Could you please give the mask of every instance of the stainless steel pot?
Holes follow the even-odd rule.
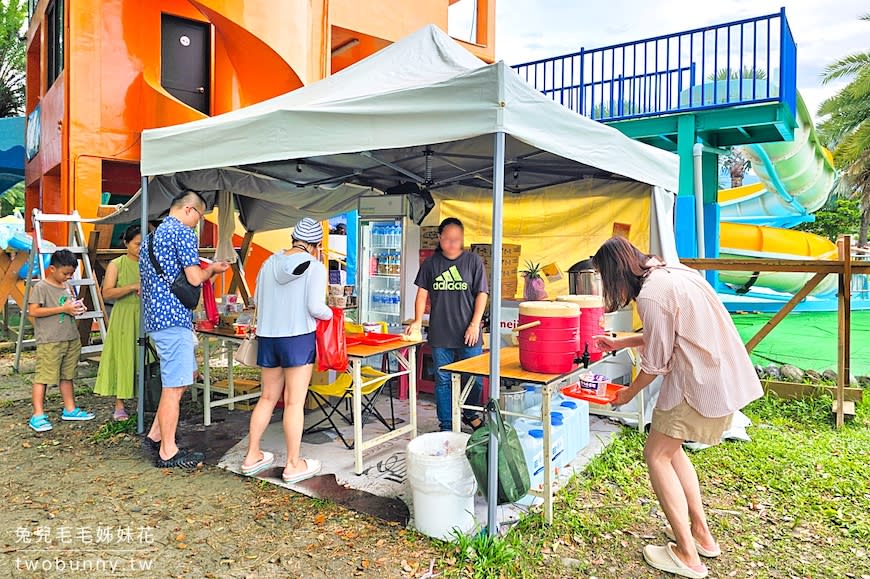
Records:
[[[575,264],[568,270],[569,292],[575,295],[603,295],[601,278],[599,274],[592,265],[591,260],[587,259]]]

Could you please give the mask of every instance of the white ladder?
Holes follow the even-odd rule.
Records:
[[[45,266],[42,256],[50,255],[59,250],[65,249],[76,255],[81,263],[81,274],[68,282],[76,293],[78,298],[82,298],[81,288],[87,288],[91,303],[91,309],[75,319],[88,320],[92,324],[96,320],[100,336],[100,343],[83,345],[82,356],[101,352],[106,335],[105,306],[95,277],[82,226],[82,219],[76,210],[71,215],[61,214],[50,214],[34,209],[32,217],[34,238],[28,263],[28,273],[25,284],[24,305],[20,320],[13,368],[17,373],[23,346],[33,344],[33,340],[24,341],[24,326],[27,315],[30,293],[34,283],[45,279]],[[43,238],[43,225],[49,224],[64,223],[68,224],[68,245],[55,247],[47,243]]]

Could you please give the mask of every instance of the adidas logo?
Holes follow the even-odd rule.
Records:
[[[467,283],[463,281],[461,276],[456,266],[454,265],[435,278],[435,282],[433,285],[433,290],[450,291],[466,291],[469,287]]]

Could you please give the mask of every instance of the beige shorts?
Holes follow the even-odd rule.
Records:
[[[37,344],[37,355],[34,384],[56,385],[63,380],[72,381],[75,377],[77,368],[81,353],[81,344],[79,339],[67,341]]]
[[[732,414],[723,417],[711,418],[703,416],[690,406],[684,399],[682,402],[672,409],[664,411],[657,408],[653,411],[651,426],[653,430],[670,437],[686,441],[691,441],[713,446],[720,443],[723,433],[729,429],[732,419]]]

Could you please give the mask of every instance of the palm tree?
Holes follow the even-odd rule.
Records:
[[[745,175],[751,166],[750,162],[744,155],[739,147],[731,147],[728,155],[724,157],[720,157],[720,161],[721,171],[723,175],[729,175],[731,179],[731,187],[734,188],[742,186]]]
[[[862,217],[858,243],[866,244],[870,223],[870,51],[847,55],[828,65],[822,75],[823,84],[842,79],[849,79],[850,83],[820,105],[818,113],[825,118],[818,127],[823,139],[832,146],[835,163],[853,194],[861,201]],[[870,14],[864,14],[860,20],[870,22]]]
[[[708,75],[708,81],[742,80],[740,79],[748,80],[754,79],[757,80],[763,80],[767,79],[767,75],[764,69],[754,68],[744,65],[741,71],[728,68],[722,68],[715,72]]]

